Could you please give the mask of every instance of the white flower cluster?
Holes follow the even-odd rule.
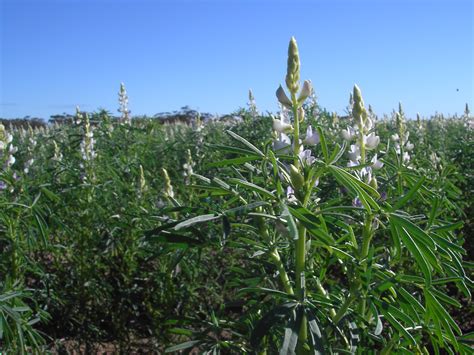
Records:
[[[131,111],[128,108],[128,97],[124,82],[120,84],[120,90],[118,94],[119,98],[119,107],[118,111],[119,113],[120,111],[121,115],[122,122],[128,125],[132,124],[131,123],[131,119],[130,115]]]
[[[0,166],[3,170],[9,170],[11,166],[15,163],[16,159],[15,159],[14,155],[17,151],[17,148],[12,144],[13,136],[5,130],[5,128],[0,122],[0,163],[2,163]],[[0,180],[0,191],[6,190],[7,185],[4,181]]]
[[[14,164],[16,160],[14,156],[18,149],[12,144],[13,136],[5,130],[5,128],[0,122],[0,162],[3,162],[3,169],[7,170]]]
[[[63,156],[60,150],[58,145],[55,140],[53,140],[54,154],[52,158],[53,160],[57,162],[61,162],[63,158]]]
[[[190,183],[190,178],[194,172],[193,173],[193,168],[195,165],[194,160],[193,162],[191,151],[188,149],[187,148],[186,155],[186,161],[183,165],[183,175],[185,178],[185,182],[188,186]]]
[[[97,155],[94,149],[95,141],[93,131],[90,125],[89,117],[86,113],[83,118],[84,126],[84,135],[80,145],[81,154],[84,161],[89,162],[95,159]]]
[[[273,118],[273,129],[276,134],[276,138],[273,142],[273,150],[278,154],[291,154],[293,146],[291,138],[287,134],[292,133],[294,128],[289,122],[288,111],[284,106],[281,106],[280,115],[280,119]],[[305,167],[312,166],[316,159],[312,154],[311,149],[305,149],[304,146],[315,146],[320,142],[320,138],[318,132],[314,130],[312,126],[308,125],[304,139],[299,141],[299,148],[298,155],[300,163]],[[290,185],[287,188],[287,199],[291,202],[295,202],[296,199],[294,190]],[[304,112],[302,108],[298,115],[304,119]],[[315,186],[317,186],[319,181],[315,181]]]
[[[23,170],[25,174],[29,173],[30,169],[34,162],[35,161],[34,156],[34,150],[37,144],[37,142],[35,138],[37,135],[35,131],[29,126],[28,131],[29,133],[26,139],[26,147],[28,159],[25,162]]]
[[[360,165],[365,165],[368,161],[368,151],[375,151],[380,142],[380,138],[374,131],[374,122],[372,116],[367,113],[362,100],[360,89],[355,84],[354,89],[354,93],[351,100],[353,106],[351,110],[354,120],[354,124],[341,131],[342,138],[349,143],[355,141],[350,145],[348,153],[349,160],[348,167],[356,167]],[[372,170],[377,170],[383,168],[383,162],[379,160],[375,152],[370,161],[370,165],[361,168],[358,172],[360,178],[370,184],[376,185],[375,177],[373,177]]]
[[[403,110],[401,104],[399,104],[399,111],[395,113],[396,117],[396,124],[399,132],[391,136],[391,138],[395,143],[395,149],[397,154],[402,157],[402,161],[407,164],[409,163],[411,158],[409,153],[414,149],[414,144],[409,141],[409,133],[406,129]]]
[[[259,114],[256,104],[255,98],[253,94],[252,90],[249,90],[249,94],[248,95],[249,99],[248,103],[247,103],[250,114],[253,119],[255,119],[257,118]]]

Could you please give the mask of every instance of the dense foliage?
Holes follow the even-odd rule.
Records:
[[[74,123],[8,132],[0,125],[0,254],[0,350],[14,354],[83,345],[87,353],[102,343],[110,343],[126,352],[132,349],[237,353],[367,353],[368,349],[382,353],[470,353],[473,336],[471,332],[472,244],[473,159],[472,120],[467,109],[463,117],[436,116],[429,119],[406,120],[402,106],[389,118],[378,119],[371,110],[365,108],[360,90],[355,86],[345,119],[321,110],[315,103],[309,82],[299,85],[299,57],[295,42],[291,41],[286,82],[290,96],[280,87],[276,93],[281,104],[280,117],[259,115],[251,95],[249,109],[241,111],[242,120],[224,122],[214,121],[164,125],[153,119],[130,120],[124,85],[120,90],[122,121],[113,120],[103,111],[88,116],[78,111]]]

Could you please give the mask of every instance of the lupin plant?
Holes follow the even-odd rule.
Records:
[[[194,178],[210,186],[194,185],[195,189],[209,190],[214,196],[229,197],[221,207],[215,207],[207,214],[171,221],[172,234],[179,238],[188,238],[183,233],[200,234],[213,222],[221,220],[226,239],[253,258],[258,256],[265,267],[257,268],[251,281],[241,280],[239,296],[247,305],[246,325],[252,324],[248,342],[243,337],[244,325],[237,326],[233,340],[219,341],[218,336],[211,339],[206,331],[202,338],[169,348],[168,352],[194,347],[209,351],[228,349],[241,353],[249,352],[291,354],[357,353],[377,352],[381,354],[438,352],[442,349],[452,353],[470,353],[471,348],[446,308],[461,305],[444,292],[446,284],[453,283],[469,298],[472,282],[466,275],[461,263],[463,249],[454,241],[452,232],[456,227],[446,225],[434,214],[428,220],[419,215],[413,216],[403,210],[415,199],[434,198],[425,194],[424,177],[414,181],[412,176],[388,199],[381,197],[372,169],[379,169],[383,187],[387,191],[392,183],[393,164],[379,162],[376,154],[367,155],[380,144],[380,138],[375,134],[372,119],[365,108],[360,89],[355,85],[351,99],[351,112],[355,125],[342,132],[345,140],[354,141],[349,152],[349,167],[341,166],[340,161],[346,150],[344,145],[328,141],[323,128],[307,126],[306,135],[302,127],[306,124],[302,105],[313,89],[309,80],[300,85],[300,59],[296,42],[293,37],[289,43],[287,73],[285,81],[289,96],[281,85],[276,93],[279,102],[292,116],[282,113],[279,119],[273,118],[274,140],[255,145],[232,131],[227,132],[241,147],[218,146],[237,156],[222,161],[209,163],[208,167],[223,168],[230,176],[208,178],[194,173]],[[334,180],[358,202],[354,207],[349,199],[335,191],[322,191],[329,179]],[[409,143],[404,126],[399,124],[400,155]],[[165,194],[170,197],[170,180],[165,170]],[[404,117],[400,107],[399,116]]]

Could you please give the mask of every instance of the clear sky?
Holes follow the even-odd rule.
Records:
[[[48,118],[52,113],[73,112],[76,105],[89,112],[102,107],[116,113],[119,84],[123,81],[127,88],[132,114],[149,114],[175,110],[187,104],[204,112],[227,113],[246,106],[249,87],[253,90],[259,110],[276,111],[278,107],[274,93],[280,83],[284,83],[288,41],[293,34],[298,42],[302,64],[302,79],[312,79],[320,105],[331,111],[344,112],[352,86],[356,82],[362,91],[366,104],[370,103],[377,114],[390,113],[401,101],[407,114],[462,113],[466,101],[474,109],[473,0],[339,0],[313,1],[229,0],[170,0],[166,1],[128,0],[0,0],[0,117],[22,117],[27,115]]]

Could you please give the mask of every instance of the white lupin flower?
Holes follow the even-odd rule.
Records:
[[[275,119],[274,117],[273,122],[273,130],[278,132],[281,133],[288,133],[292,131],[293,130],[293,126],[290,124],[283,121],[279,119]]]
[[[374,131],[367,136],[364,135],[364,139],[365,141],[366,147],[368,150],[372,150],[376,148],[380,142],[380,137],[375,135]]]
[[[359,159],[361,158],[360,153],[360,149],[358,145],[351,144],[348,154],[351,161],[355,163],[358,163]]]
[[[303,164],[307,166],[311,166],[314,162],[316,159],[312,154],[311,150],[307,149],[299,153],[299,157]]]
[[[393,134],[391,137],[392,140],[396,142],[399,141],[399,135],[397,134]]]
[[[441,160],[434,151],[432,154],[431,152],[430,158],[431,160],[435,165],[441,162]]]
[[[303,143],[312,146],[310,145],[315,145],[319,143],[320,142],[320,138],[318,132],[316,131],[313,132],[312,126],[310,124],[307,128],[305,140],[304,139]]]
[[[286,154],[290,153],[291,149],[291,139],[285,134],[280,132],[278,140],[274,140],[273,143],[273,150],[278,153],[282,154]]]
[[[290,186],[288,186],[287,189],[287,198],[290,203],[297,203],[298,201],[295,195],[295,193],[294,189]]]
[[[364,127],[367,130],[365,131],[370,131],[373,127],[373,122],[371,118],[369,117],[367,117],[365,122]]]
[[[359,174],[360,174],[361,179],[365,179],[368,182],[370,182],[372,178],[372,171],[371,167],[365,167],[361,169]]]
[[[372,167],[373,169],[378,170],[382,168],[384,164],[384,163],[377,158],[377,154],[376,153],[372,159],[371,158]]]
[[[359,165],[359,163],[360,162],[356,161],[349,160],[348,164],[346,165],[349,167],[355,167]]]
[[[405,146],[405,149],[408,151],[412,151],[414,148],[414,144],[413,144],[408,141],[407,142]]]
[[[351,141],[355,136],[356,134],[355,130],[351,127],[348,126],[346,130],[342,130],[341,133],[342,137],[347,141]]]
[[[408,152],[406,150],[403,154],[403,161],[407,163],[410,161],[410,156]]]

